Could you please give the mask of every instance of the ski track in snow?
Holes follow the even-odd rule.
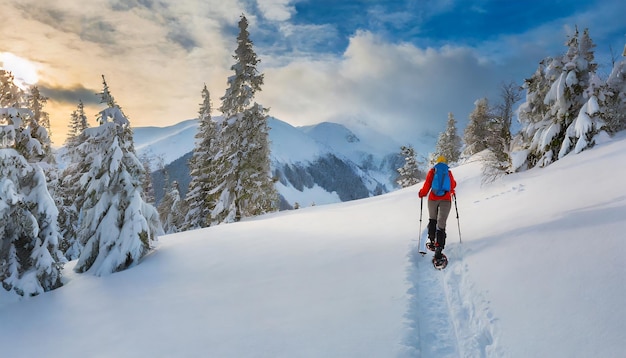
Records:
[[[463,259],[463,245],[458,243],[448,243],[445,252],[449,259],[449,265],[442,271],[434,269],[431,261],[433,254],[430,250],[426,256],[419,254],[417,245],[411,245],[409,257],[408,279],[411,283],[410,294],[410,306],[406,315],[410,329],[404,343],[407,348],[399,356],[404,357],[438,358],[447,357],[505,357],[504,350],[498,345],[497,320],[490,311],[489,302],[483,294],[479,293],[469,279],[468,268]],[[426,239],[425,231],[421,239]]]

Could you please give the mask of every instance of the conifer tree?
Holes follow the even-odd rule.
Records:
[[[79,101],[77,109],[72,112],[69,127],[68,135],[65,142],[66,152],[64,156],[71,164],[64,169],[59,179],[59,184],[55,199],[60,210],[59,215],[59,225],[64,239],[61,244],[61,249],[67,259],[72,260],[77,259],[82,251],[82,245],[78,239],[79,221],[79,212],[84,200],[84,194],[82,186],[77,184],[84,173],[88,172],[88,164],[82,160],[82,153],[80,146],[82,140],[86,140],[87,136],[83,133],[89,126],[84,108],[83,102]]]
[[[588,29],[585,29],[581,37],[569,42],[570,46],[567,57],[570,61],[564,65],[564,70],[570,70],[561,74],[561,78],[564,78],[565,88],[562,94],[559,89],[555,89],[555,98],[548,97],[548,101],[553,99],[558,106],[557,120],[561,120],[561,114],[564,106],[561,102],[569,99],[569,109],[562,117],[565,132],[562,139],[560,137],[561,145],[558,154],[558,160],[573,150],[577,153],[594,145],[594,136],[604,128],[605,124],[602,119],[600,105],[598,98],[603,86],[596,73],[597,65],[594,61],[594,51],[595,45],[589,35]],[[578,30],[576,29],[575,38],[578,34]]]
[[[185,226],[185,213],[187,212],[186,203],[180,196],[179,185],[176,180],[165,188],[166,192],[164,196],[161,200],[157,208],[163,225],[163,229],[166,234],[176,233],[182,231]]]
[[[87,128],[89,128],[89,124],[84,109],[84,103],[80,100],[76,110],[73,111],[71,115],[70,122],[68,126],[68,131],[65,143],[66,147],[75,144],[71,143]]]
[[[462,145],[462,141],[459,135],[457,134],[456,121],[453,114],[449,112],[448,117],[447,126],[445,132],[442,132],[439,137],[436,146],[436,156],[442,155],[447,159],[449,163],[457,162],[460,157]]]
[[[400,187],[404,188],[409,187],[418,183],[423,176],[422,172],[420,171],[419,166],[414,148],[410,145],[406,146],[401,146],[401,154],[405,160],[405,164],[401,168],[397,169],[399,176],[396,181]]]
[[[0,108],[25,108],[25,96],[23,92],[15,83],[14,77],[10,71],[7,71],[0,68]],[[4,119],[10,116],[10,113],[6,111],[2,112],[4,113],[0,113]]]
[[[39,162],[28,160],[44,156],[43,145],[31,135],[32,129],[27,123],[32,123],[32,111],[26,107],[26,95],[13,82],[12,74],[0,69],[0,262],[0,282],[4,289],[23,295],[36,295],[61,286],[61,271],[64,260],[58,247],[61,239],[57,224],[58,211],[48,189],[44,172]],[[43,127],[38,133],[42,139],[48,136]]]
[[[218,184],[218,179],[216,175],[216,157],[219,153],[217,123],[211,118],[212,105],[209,92],[205,84],[202,90],[202,97],[203,101],[199,110],[199,130],[195,137],[196,141],[193,153],[189,163],[190,173],[191,179],[186,200],[188,209],[185,221],[186,222],[185,229],[193,229],[207,227],[211,225],[211,210],[215,205],[211,193]]]
[[[27,96],[27,108],[30,109],[32,114],[26,124],[31,128],[31,136],[39,141],[42,145],[42,149],[44,153],[42,160],[53,165],[55,161],[52,151],[52,147],[50,125],[49,114],[44,109],[44,107],[47,102],[48,98],[42,95],[38,87],[36,86],[30,87],[30,92]]]
[[[465,130],[463,140],[466,145],[464,152],[465,155],[470,156],[478,153],[488,148],[488,126],[492,118],[487,98],[483,98],[476,101],[474,110],[470,115],[470,119],[468,125]]]
[[[242,15],[239,24],[240,33],[237,38],[238,45],[234,56],[236,63],[230,68],[236,73],[228,79],[228,86],[225,94],[222,98],[222,105],[220,109],[224,117],[220,131],[220,154],[216,159],[216,170],[219,180],[209,201],[216,203],[211,212],[212,221],[216,223],[239,221],[241,218],[253,216],[277,210],[278,197],[273,181],[270,177],[269,129],[267,123],[267,109],[254,101],[255,93],[261,90],[263,75],[258,73],[257,66],[259,61],[254,51],[252,42],[249,38],[247,19]]]
[[[616,62],[611,73],[606,81],[605,92],[605,101],[605,121],[609,132],[614,133],[626,128],[626,58]]]
[[[530,80],[526,80],[527,96],[527,101],[520,106],[519,117],[522,127],[521,133],[523,137],[522,147],[527,153],[525,162],[518,167],[523,168],[528,168],[536,165],[545,166],[564,156],[577,146],[576,152],[591,143],[590,138],[602,126],[598,119],[583,118],[578,124],[574,123],[581,112],[582,107],[597,91],[599,87],[599,81],[595,73],[597,66],[594,62],[593,48],[595,47],[586,30],[580,38],[578,28],[566,42],[568,49],[565,55],[552,59],[541,75],[536,75]],[[540,89],[533,89],[527,85],[537,82],[537,77],[542,79]]]
[[[142,196],[145,202],[154,205],[156,200],[155,192],[152,177],[151,158],[146,154],[142,154],[139,158],[144,168],[142,183],[143,192]]]
[[[108,106],[98,115],[99,126],[86,129],[81,135],[81,144],[76,153],[77,167],[74,172],[84,194],[79,212],[81,217],[78,235],[82,250],[75,268],[77,272],[89,272],[99,276],[122,270],[134,265],[153,248],[157,238],[163,232],[156,209],[142,198],[142,181],[145,169],[135,153],[130,122],[113,98],[103,75],[103,90],[100,94],[101,102]]]
[[[513,139],[511,151],[522,151],[526,153],[526,159],[520,163],[517,163],[513,170],[523,170],[536,166],[543,154],[539,149],[539,141],[544,131],[551,123],[549,112],[549,106],[543,101],[550,90],[552,81],[555,79],[560,69],[558,68],[559,60],[549,57],[542,60],[533,76],[525,80],[522,88],[526,90],[526,101],[522,103],[518,109],[518,119],[521,125],[521,129],[517,136]]]

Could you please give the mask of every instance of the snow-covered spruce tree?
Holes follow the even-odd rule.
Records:
[[[25,108],[25,95],[21,89],[16,85],[14,77],[10,71],[7,71],[0,68],[0,108]],[[2,117],[6,119],[10,116],[6,111],[2,113]]]
[[[419,167],[414,148],[410,145],[406,146],[401,146],[401,155],[405,158],[405,163],[402,167],[397,169],[399,175],[396,181],[400,187],[404,188],[409,187],[418,183],[423,176],[419,168]]]
[[[612,133],[617,132],[626,128],[626,58],[615,63],[613,69],[606,82],[604,104],[605,102],[605,122],[607,126],[607,130]]]
[[[186,199],[188,209],[185,220],[184,230],[201,228],[210,226],[211,222],[211,210],[215,205],[211,193],[216,187],[218,183],[216,164],[215,159],[219,152],[218,135],[217,123],[211,118],[212,105],[209,92],[205,84],[202,90],[202,103],[199,110],[199,130],[195,137],[196,141],[192,157],[189,162],[190,173],[191,179],[188,192]]]
[[[605,100],[604,90],[605,86],[596,74],[597,64],[594,63],[594,51],[595,45],[589,36],[588,29],[585,29],[579,41],[575,41],[573,47],[568,51],[568,55],[573,54],[569,63],[564,64],[564,69],[571,68],[567,74],[561,73],[561,78],[565,78],[565,83],[571,90],[568,94],[567,87],[561,95],[560,89],[555,89],[554,102],[558,103],[561,96],[572,95],[572,102],[569,107],[572,113],[564,115],[564,125],[567,125],[558,155],[559,159],[573,150],[575,154],[596,144],[593,137],[604,129],[605,124],[600,103]],[[559,104],[557,114],[562,110],[562,104]],[[568,124],[569,118],[573,116],[573,120]]]
[[[447,159],[449,163],[457,162],[460,158],[462,145],[462,141],[460,137],[457,133],[456,120],[453,114],[449,112],[446,130],[440,134],[436,146],[436,156],[442,155]]]
[[[474,109],[470,115],[469,122],[464,132],[463,143],[464,141],[466,146],[463,155],[470,156],[476,154],[488,148],[488,126],[492,118],[487,98],[483,98],[476,101]]]
[[[36,156],[29,159],[29,161],[37,161],[43,170],[47,180],[48,190],[55,202],[58,209],[62,203],[60,183],[60,176],[61,174],[52,149],[52,145],[49,115],[44,108],[47,102],[48,98],[42,95],[37,86],[32,86],[26,89],[26,106],[32,115],[25,118],[25,125],[30,131],[30,136],[41,144],[42,154]],[[63,215],[63,211],[59,211],[59,217]],[[64,240],[59,244],[62,244]]]
[[[74,145],[76,144],[72,142],[87,128],[89,128],[89,124],[84,109],[84,103],[80,100],[76,110],[73,111],[70,118],[70,122],[68,126],[68,131],[65,143],[65,147]]]
[[[142,196],[145,202],[154,205],[156,202],[156,197],[152,177],[152,160],[148,154],[144,154],[138,157],[144,168],[144,172],[142,180],[142,184],[143,192]]]
[[[179,183],[175,181],[165,188],[166,191],[164,196],[159,203],[157,209],[163,225],[164,232],[167,234],[176,233],[182,231],[185,226],[185,213],[187,212],[186,201],[181,198],[179,188]]]
[[[78,182],[84,193],[84,200],[79,210],[80,222],[78,237],[83,248],[75,268],[77,272],[89,272],[99,276],[123,270],[134,265],[153,248],[157,238],[163,232],[156,209],[142,199],[142,181],[144,173],[143,165],[135,154],[131,127],[129,121],[111,95],[103,75],[103,90],[100,94],[101,102],[107,104],[106,108],[99,113],[99,126],[86,129],[81,136],[78,152],[80,159],[76,173],[82,173]]]
[[[29,162],[27,158],[39,158],[44,156],[43,145],[30,135],[31,131],[24,119],[32,115],[32,110],[20,107],[25,104],[24,95],[14,84],[4,81],[13,81],[12,76],[4,70],[0,70],[0,125],[0,282],[4,289],[23,295],[36,295],[61,286],[61,271],[64,260],[58,246],[61,239],[57,224],[58,211],[48,190],[45,175],[38,162]],[[44,128],[41,133],[47,135]]]
[[[540,89],[534,89],[536,93],[531,93],[532,88],[527,85],[532,81],[526,80],[527,96],[527,101],[519,107],[518,117],[522,125],[521,134],[524,140],[517,143],[522,145],[521,152],[526,156],[525,160],[520,160],[516,167],[522,169],[532,167],[536,165],[545,166],[561,158],[572,150],[578,137],[575,129],[576,125],[570,127],[580,113],[583,106],[588,99],[589,88],[599,85],[595,71],[597,66],[593,61],[593,45],[586,29],[581,40],[577,28],[574,33],[567,41],[568,50],[565,55],[552,59],[544,69],[540,77],[542,80]],[[580,133],[587,132],[583,128],[597,130],[595,126],[579,126]],[[545,80],[550,82],[549,90],[545,91],[546,87]],[[537,81],[537,73],[532,80]],[[538,106],[542,110],[536,110]]]
[[[245,217],[249,217],[278,210],[278,197],[270,171],[269,129],[267,123],[267,110],[254,101],[255,92],[260,91],[263,83],[263,75],[258,73],[257,66],[259,61],[252,47],[252,42],[249,38],[247,19],[242,15],[239,24],[240,33],[237,38],[238,45],[234,56],[236,63],[230,68],[236,73],[228,79],[228,86],[220,108],[224,118],[219,136],[221,153],[215,158],[216,170],[219,180],[209,200],[215,203],[211,213],[213,223],[235,222]]]
[[[55,159],[52,152],[52,147],[50,125],[49,114],[44,109],[44,107],[47,102],[48,98],[42,95],[36,85],[29,88],[30,92],[26,95],[27,104],[27,108],[32,112],[32,116],[28,117],[26,125],[31,129],[31,136],[36,139],[41,143],[44,154],[40,161],[43,161],[50,164],[55,164]]]
[[[512,171],[523,170],[536,166],[543,155],[539,150],[539,145],[540,139],[545,129],[551,125],[551,121],[549,111],[549,107],[544,100],[550,89],[552,83],[560,72],[558,59],[547,57],[541,61],[535,73],[529,78],[525,80],[522,88],[526,90],[526,100],[518,107],[517,114],[518,120],[521,125],[521,130],[513,139],[511,146],[511,151],[516,153],[515,156],[523,159],[517,159],[512,164]]]
[[[69,129],[65,144],[66,153],[64,154],[65,160],[70,164],[62,171],[56,196],[57,206],[60,210],[59,215],[59,225],[64,239],[60,246],[61,249],[68,260],[73,260],[78,258],[82,250],[82,245],[78,239],[79,221],[79,211],[84,201],[84,193],[81,185],[76,185],[84,173],[88,172],[88,163],[82,160],[82,156],[81,143],[88,137],[83,133],[89,126],[85,112],[83,102],[80,100],[76,110],[72,112],[70,119]]]

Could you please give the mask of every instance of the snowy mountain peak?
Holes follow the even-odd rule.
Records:
[[[326,122],[307,127],[295,127],[271,116],[268,121],[270,131],[272,172],[280,181],[277,187],[283,199],[282,209],[298,206],[337,202],[363,198],[395,190],[396,169],[401,166],[399,155],[399,145],[392,140],[370,130],[368,137],[375,140],[366,141],[342,124]],[[195,137],[199,124],[196,119],[184,121],[170,127],[139,127],[134,129],[135,147],[140,157],[146,156],[169,166],[168,170],[172,179],[178,181],[181,186],[181,194],[185,194],[190,179],[186,162],[195,145]],[[155,188],[157,201],[161,194],[162,183],[156,178]]]

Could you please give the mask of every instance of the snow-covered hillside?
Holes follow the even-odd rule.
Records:
[[[458,185],[458,222],[454,210],[449,220],[447,253],[451,264],[443,271],[433,270],[429,257],[421,257],[416,250],[420,221],[419,186],[367,199],[271,214],[242,222],[162,237],[157,250],[132,269],[104,277],[73,274],[72,263],[65,268],[65,287],[37,296],[19,300],[0,291],[0,343],[2,357],[275,357],[623,357],[626,338],[626,264],[626,239],[626,188],[620,183],[626,175],[626,132],[616,138],[578,155],[568,156],[546,168],[508,176],[490,185],[480,187],[480,163],[474,161],[453,169]],[[463,236],[461,245],[457,223]]]
[[[164,161],[163,164],[168,164],[181,157],[194,149],[195,139],[194,137],[198,130],[198,121],[195,119],[191,119],[166,127],[141,127],[133,128],[135,147],[138,154]]]
[[[303,207],[318,204],[333,203],[367,197],[394,190],[396,186],[394,180],[397,175],[396,169],[404,164],[400,155],[400,144],[371,130],[360,128],[360,133],[369,140],[363,140],[343,125],[332,123],[323,123],[313,126],[297,128],[270,116],[268,123],[270,130],[272,173],[280,179],[276,187],[284,199],[285,208],[290,208],[297,205]],[[193,151],[198,124],[197,120],[188,120],[169,127],[139,127],[134,129],[134,136],[137,153],[141,156],[146,156],[170,165],[169,170],[171,178],[182,184],[183,195],[190,180],[186,163],[188,153]],[[162,177],[157,175],[155,181],[157,199],[161,197]]]

